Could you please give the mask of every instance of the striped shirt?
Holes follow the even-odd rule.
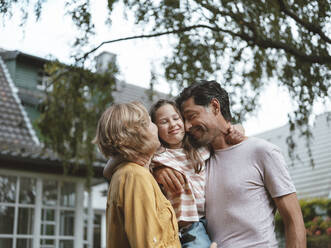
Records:
[[[174,169],[183,174],[186,181],[184,187],[184,191],[179,193],[165,192],[166,197],[171,203],[176,213],[177,221],[193,222],[197,222],[201,217],[205,216],[205,178],[206,174],[205,169],[205,164],[203,164],[202,168],[200,173],[196,173],[192,163],[188,160],[186,155],[184,149],[170,149],[166,148],[165,151],[154,155],[152,162],[154,168],[158,166],[166,166]],[[207,160],[210,156],[210,152],[205,148],[200,148],[198,151],[203,161]]]

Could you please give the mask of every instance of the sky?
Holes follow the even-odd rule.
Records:
[[[16,50],[36,56],[47,58],[56,58],[63,62],[70,62],[70,56],[72,52],[71,46],[77,33],[71,21],[70,17],[64,15],[63,1],[53,0],[49,0],[44,6],[40,20],[36,23],[34,18],[30,18],[23,29],[18,26],[20,14],[19,10],[15,10],[11,19],[0,19],[0,48],[11,50]],[[135,40],[113,43],[102,47],[94,54],[96,55],[104,51],[108,51],[116,54],[118,63],[121,73],[120,78],[129,84],[134,84],[148,88],[150,80],[150,71],[152,67],[156,69],[158,73],[162,74],[162,67],[161,62],[163,57],[170,53],[170,49],[165,38],[147,39]],[[294,109],[289,97],[285,90],[279,87],[275,84],[271,84],[263,93],[260,99],[259,110],[253,115],[248,118],[243,124],[247,135],[252,135],[276,128],[286,124],[288,113]],[[91,46],[86,48],[86,51],[98,45],[103,41],[141,34],[137,27],[133,25],[132,19],[126,20],[123,18],[121,6],[117,7],[112,17],[112,27],[110,28],[104,24],[105,16],[107,15],[107,11],[104,5],[106,1],[99,1],[93,0],[92,2],[92,12],[97,14],[92,16],[94,22],[96,26],[96,35],[91,41]],[[331,100],[329,98],[327,105],[319,103],[314,107],[314,114],[317,115],[325,111],[331,111]],[[169,92],[169,85],[162,79],[155,88],[160,91],[165,92]]]

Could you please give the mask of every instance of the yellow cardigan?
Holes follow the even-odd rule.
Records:
[[[112,177],[108,193],[106,215],[106,220],[107,248],[124,248],[128,247],[137,248],[146,248],[150,247],[161,248],[181,248],[178,236],[178,227],[175,213],[170,203],[163,195],[157,183],[149,171],[145,168],[137,164],[127,162],[119,167],[115,172]]]

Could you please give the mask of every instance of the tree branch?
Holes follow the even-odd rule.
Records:
[[[324,64],[330,64],[331,62],[331,56],[319,56],[315,54],[309,55],[306,54],[300,51],[294,47],[287,44],[276,41],[269,39],[260,39],[262,40],[257,40],[255,43],[261,47],[266,48],[271,48],[282,49],[290,54],[294,55],[294,56],[307,62],[313,63]]]
[[[214,27],[202,24],[199,25],[195,25],[173,30],[146,35],[142,35],[126,37],[113,40],[105,41],[100,44],[96,47],[83,55],[84,56],[77,60],[83,60],[87,58],[88,55],[94,52],[102,46],[106,44],[135,39],[147,38],[158,37],[165,35],[171,34],[182,33],[192,30],[201,28],[208,29],[215,32],[222,32],[227,33],[234,37],[238,37],[244,40],[252,45],[256,45],[260,46],[264,48],[271,48],[282,49],[298,58],[310,63],[327,64],[331,64],[331,56],[308,55],[300,51],[294,47],[287,44],[276,41],[269,39],[262,39],[255,34],[253,37],[243,32],[239,33],[235,33],[234,31],[220,28],[221,27]]]
[[[327,64],[331,64],[331,56],[321,56],[314,54],[308,55],[300,51],[296,48],[295,47],[288,44],[273,40],[268,38],[264,39],[258,36],[252,37],[245,33],[236,33],[232,31],[228,30],[220,29],[220,31],[227,33],[235,37],[239,37],[247,42],[252,45],[256,45],[261,47],[264,48],[270,48],[281,49],[290,54],[300,59],[310,63]]]
[[[194,26],[190,26],[174,30],[170,30],[170,31],[156,33],[152,34],[135,36],[131,36],[117,39],[113,40],[105,41],[99,44],[98,46],[87,52],[80,58],[78,60],[86,59],[88,55],[94,52],[104,45],[107,44],[123,41],[131,40],[136,39],[147,38],[158,37],[166,35],[180,33],[192,30],[192,29],[203,28],[211,29],[212,27],[205,25],[192,25]]]
[[[253,45],[255,45],[259,46],[263,48],[270,48],[281,49],[297,58],[305,61],[311,63],[326,64],[330,64],[331,62],[331,56],[321,56],[313,54],[312,55],[308,55],[300,51],[294,47],[285,43],[284,43],[270,39],[262,39],[259,37],[252,37],[244,33],[239,34],[228,30],[221,30],[224,32],[231,34],[232,36],[239,37],[249,43]]]
[[[294,47],[287,44],[276,41],[266,38],[261,38],[254,24],[246,21],[237,14],[230,12],[221,11],[220,9],[213,6],[201,3],[202,6],[207,9],[215,15],[219,14],[219,15],[232,17],[235,22],[242,24],[240,26],[244,25],[254,33],[254,37],[251,36],[243,32],[239,33],[235,33],[229,30],[219,29],[223,32],[231,34],[232,36],[239,37],[246,41],[260,46],[266,48],[271,48],[282,49],[298,58],[302,59],[308,62],[315,63],[323,64],[331,62],[331,57],[329,56],[308,55],[300,51]],[[321,37],[326,39],[326,41],[330,40],[324,34],[320,28],[310,23],[305,22],[301,20],[287,9],[285,7],[283,0],[279,0],[280,8],[286,10],[289,16],[290,16],[298,22],[305,26],[307,25],[310,29],[309,30],[313,32],[314,29]],[[241,30],[243,30],[241,26]]]
[[[329,43],[331,43],[331,39],[326,36],[320,27],[304,20],[299,18],[294,12],[290,11],[290,10],[284,2],[283,0],[278,0],[280,8],[281,12],[282,11],[293,19],[307,29],[307,30],[319,35],[322,39]]]

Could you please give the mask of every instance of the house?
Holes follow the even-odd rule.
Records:
[[[331,112],[327,112],[316,117],[314,125],[310,126],[312,134],[312,139],[308,145],[306,138],[300,134],[299,130],[295,130],[292,134],[289,130],[289,124],[257,135],[257,137],[263,138],[280,147],[282,150],[289,168],[290,174],[294,182],[297,192],[298,198],[331,198],[331,118]],[[293,137],[296,147],[292,155],[295,158],[292,162],[288,154],[288,146],[286,140],[290,135]]]
[[[0,50],[0,247],[13,248],[17,247],[32,248],[68,248],[103,247],[105,238],[103,229],[105,225],[104,221],[105,201],[96,206],[92,203],[101,193],[97,185],[102,184],[102,188],[108,189],[102,176],[103,164],[96,163],[94,167],[94,176],[92,180],[93,189],[89,191],[85,188],[86,178],[86,169],[83,164],[76,170],[69,170],[68,174],[64,175],[61,160],[51,151],[43,149],[40,143],[32,124],[39,114],[36,107],[43,96],[43,82],[44,78],[43,67],[47,60],[17,51]],[[116,102],[140,100],[148,107],[155,99],[155,95],[151,98],[147,95],[148,91],[144,88],[119,82],[117,92],[113,95]],[[158,97],[166,97],[166,94],[159,94]]]

